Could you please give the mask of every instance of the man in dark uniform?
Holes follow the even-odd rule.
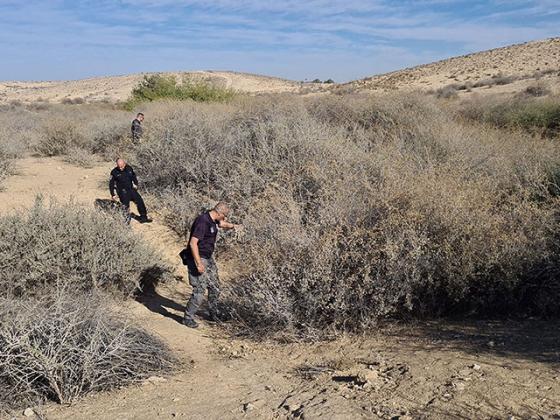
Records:
[[[142,113],[138,113],[135,119],[133,120],[131,128],[132,140],[135,144],[140,142],[143,132],[142,123],[144,119],[144,114]]]
[[[217,306],[220,290],[218,271],[213,255],[218,229],[235,229],[241,226],[227,222],[226,219],[229,213],[229,208],[225,203],[219,202],[213,209],[198,216],[193,223],[190,232],[190,236],[187,248],[183,252],[185,253],[184,260],[186,264],[189,276],[189,282],[193,289],[192,294],[185,310],[184,325],[196,329],[198,325],[194,318],[202,302],[206,289],[208,289],[208,300],[210,316],[212,320],[220,320]]]
[[[135,173],[132,167],[127,164],[124,159],[119,158],[116,162],[117,166],[111,171],[109,185],[110,193],[113,201],[116,201],[117,195],[124,208],[127,225],[129,223],[131,218],[130,211],[130,202],[133,201],[135,203],[140,214],[140,223],[148,223],[152,221],[147,216],[147,211],[143,200],[137,190],[138,186],[138,181]]]

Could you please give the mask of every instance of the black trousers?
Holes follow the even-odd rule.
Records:
[[[141,196],[136,189],[130,190],[119,190],[118,193],[120,201],[125,208],[128,213],[131,201],[135,203],[137,207],[139,213],[142,218],[147,217],[147,210],[145,206],[144,202]]]

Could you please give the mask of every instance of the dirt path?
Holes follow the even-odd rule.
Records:
[[[50,405],[42,410],[45,417],[51,419],[143,419],[166,418],[211,419],[266,418],[401,418],[535,418],[560,419],[560,330],[556,323],[471,323],[453,324],[425,323],[404,327],[394,327],[369,337],[343,337],[331,342],[312,344],[303,343],[286,345],[251,342],[228,338],[217,328],[206,323],[196,330],[187,329],[178,322],[189,292],[184,278],[160,288],[141,302],[130,302],[125,309],[133,319],[165,340],[183,362],[184,368],[169,378],[157,378],[142,385],[90,396],[69,407]],[[64,201],[72,197],[79,203],[91,205],[96,198],[107,198],[106,178],[113,164],[101,163],[90,169],[77,168],[59,159],[28,158],[18,161],[19,172],[6,181],[0,195],[0,210],[4,212],[32,205],[37,192]],[[133,221],[132,228],[139,232],[182,272],[177,256],[182,244],[180,238],[159,222],[156,213],[153,224],[141,225]]]

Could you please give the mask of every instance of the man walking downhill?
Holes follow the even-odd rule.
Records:
[[[142,113],[138,113],[136,117],[132,122],[131,128],[132,140],[134,144],[138,144],[140,141],[143,134],[143,130],[142,123],[144,119],[144,114]]]
[[[109,185],[110,193],[113,201],[116,201],[117,195],[123,207],[127,224],[129,224],[131,219],[130,206],[131,201],[136,204],[140,216],[139,221],[141,223],[148,223],[153,221],[147,217],[147,211],[143,199],[137,190],[138,186],[138,181],[135,173],[132,167],[127,164],[124,159],[120,158],[116,160],[117,166],[111,171]]]
[[[193,289],[192,294],[186,308],[183,324],[189,327],[197,329],[198,325],[194,318],[202,302],[206,289],[208,289],[208,301],[210,317],[213,320],[219,320],[219,312],[217,306],[220,293],[220,287],[217,267],[213,255],[218,229],[234,229],[241,226],[226,221],[230,208],[223,202],[219,202],[213,209],[198,216],[193,223],[190,232],[190,236],[187,248],[183,251],[185,254],[184,261],[188,271],[189,282]]]

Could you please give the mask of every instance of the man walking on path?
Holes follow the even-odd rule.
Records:
[[[142,123],[144,119],[144,114],[142,113],[138,113],[136,117],[132,122],[131,130],[132,138],[133,143],[136,144],[140,142],[143,132]]]
[[[206,289],[208,289],[208,299],[210,318],[214,320],[219,320],[219,312],[217,306],[220,290],[218,271],[213,255],[218,229],[233,229],[241,227],[226,221],[229,211],[228,205],[220,201],[212,210],[200,214],[192,224],[188,246],[182,253],[183,258],[189,274],[189,282],[193,289],[192,294],[185,310],[184,325],[196,329],[198,325],[194,318],[202,302]]]
[[[125,215],[127,224],[130,223],[131,216],[130,211],[130,202],[133,201],[135,203],[140,214],[140,223],[148,223],[152,221],[147,216],[147,211],[143,199],[137,190],[138,186],[138,181],[135,173],[132,167],[127,164],[124,159],[119,158],[116,162],[117,166],[111,171],[109,185],[110,193],[113,201],[116,201],[117,194],[121,203],[124,207]]]

